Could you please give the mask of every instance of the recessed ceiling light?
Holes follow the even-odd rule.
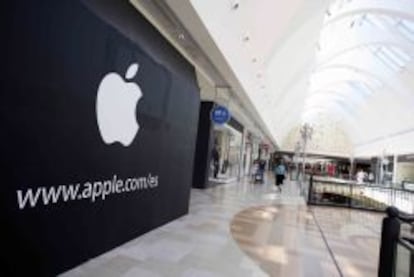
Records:
[[[253,57],[252,60],[253,63],[256,63],[257,62],[257,58]]]

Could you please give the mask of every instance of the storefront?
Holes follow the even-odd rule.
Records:
[[[241,170],[243,162],[242,155],[243,136],[244,128],[236,119],[232,117],[225,123],[220,124],[216,123],[212,120],[212,112],[216,105],[213,101],[203,101],[201,105],[199,117],[196,151],[193,174],[193,187],[198,188],[205,188],[219,184],[235,181],[242,176]]]
[[[43,1],[5,1],[2,7],[3,38],[1,75],[3,75],[0,106],[2,184],[0,188],[0,214],[3,235],[2,252],[2,276],[54,276],[187,213],[190,193],[200,99],[194,68],[169,43],[128,1],[109,1],[45,0]]]
[[[395,158],[397,161],[396,165],[394,168],[395,179],[395,183],[401,183],[403,188],[413,190],[414,188],[414,154],[405,154],[407,155],[402,155]]]
[[[240,173],[242,137],[242,133],[233,127],[228,124],[222,125],[214,125],[213,129],[214,137],[214,143],[217,147],[219,154],[219,171],[218,178],[214,178],[214,170],[212,165],[213,161],[211,160],[210,170],[209,177],[217,180],[209,180],[212,181],[228,181],[229,179],[233,180],[239,177]]]

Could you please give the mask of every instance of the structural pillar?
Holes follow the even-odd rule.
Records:
[[[208,184],[208,179],[212,148],[214,144],[213,131],[210,115],[212,109],[214,104],[213,102],[202,102],[200,106],[198,129],[196,145],[196,151],[194,161],[193,176],[193,180],[192,187],[197,188],[207,188]]]
[[[393,158],[393,169],[392,182],[393,184],[397,183],[397,179],[398,167],[398,155],[395,154]]]

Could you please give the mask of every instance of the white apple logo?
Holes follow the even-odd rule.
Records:
[[[99,130],[103,140],[107,144],[111,144],[115,142],[119,142],[124,146],[129,146],[135,137],[139,129],[139,126],[136,120],[136,109],[138,101],[141,99],[142,95],[141,89],[136,83],[130,82],[125,82],[121,76],[115,72],[111,72],[106,74],[100,83],[97,94],[96,105],[96,111]],[[131,80],[136,75],[139,66],[136,62],[129,66],[124,79]]]

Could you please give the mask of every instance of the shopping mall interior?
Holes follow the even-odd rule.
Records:
[[[3,1],[1,5],[2,53],[0,114],[2,183],[0,196],[2,229],[1,276],[74,276],[170,277],[285,276],[414,277],[414,77],[414,0],[118,0],[43,0],[39,1]]]

